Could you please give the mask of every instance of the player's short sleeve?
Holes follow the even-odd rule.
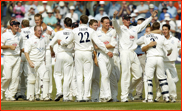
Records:
[[[5,34],[1,34],[1,46],[5,45],[6,41],[7,41],[7,37],[5,37]]]
[[[28,39],[25,44],[26,44],[24,49],[24,53],[25,52],[29,53],[30,52],[32,48],[31,43],[31,39]]]

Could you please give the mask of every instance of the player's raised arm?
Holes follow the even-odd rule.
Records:
[[[156,10],[153,12],[152,13],[151,17],[150,17],[143,22],[139,25],[136,26],[136,28],[137,32],[141,32],[143,30],[145,30],[143,29],[147,27],[146,26],[152,21],[152,17],[153,18],[157,15],[158,11]]]
[[[113,57],[113,53],[112,52],[108,52],[110,51],[105,47],[104,43],[101,42],[98,38],[96,33],[94,32],[93,31],[92,39],[94,42],[98,47],[100,49],[104,52],[111,58]]]
[[[113,15],[112,23],[114,27],[114,29],[115,29],[117,33],[121,33],[121,30],[119,24],[117,22],[116,17],[118,13],[118,11],[115,11]]]

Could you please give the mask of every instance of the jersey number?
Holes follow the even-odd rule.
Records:
[[[155,39],[153,38],[149,39],[152,41],[155,41]],[[156,48],[156,44],[155,46],[152,47],[155,48]]]
[[[28,38],[26,39],[29,39],[29,35],[25,36]]]
[[[80,32],[77,34],[82,36],[81,37],[80,43],[84,43],[86,41],[82,40],[83,38],[83,33],[81,32]],[[87,36],[86,42],[90,42],[89,37],[89,33],[87,32],[85,32],[84,35],[88,35]]]

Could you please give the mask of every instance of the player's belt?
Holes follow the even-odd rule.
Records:
[[[144,54],[137,54],[137,56],[142,56]]]

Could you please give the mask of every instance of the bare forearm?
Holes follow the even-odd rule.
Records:
[[[4,45],[0,47],[2,48],[0,49],[8,49],[12,46],[8,45]]]
[[[106,45],[105,45],[107,49],[116,48],[112,46],[113,45],[108,44]]]
[[[151,46],[147,45],[143,47],[142,48],[142,52],[146,52],[150,47]]]

